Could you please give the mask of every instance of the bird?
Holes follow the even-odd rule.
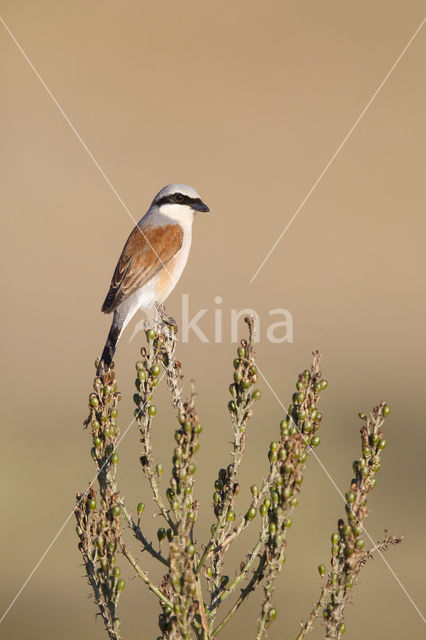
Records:
[[[173,290],[180,278],[187,262],[192,240],[192,225],[194,217],[197,213],[210,211],[196,190],[191,186],[179,183],[172,183],[161,189],[153,200],[148,210],[130,234],[125,244],[114,271],[109,289],[101,309],[103,313],[113,314],[112,324],[98,365],[98,374],[109,369],[120,337],[135,313],[140,309],[144,310],[149,320],[152,321],[156,304],[162,304]]]

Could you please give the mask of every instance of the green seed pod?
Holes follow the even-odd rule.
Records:
[[[307,457],[307,456],[306,452],[302,452],[300,455],[299,460],[302,464],[303,463],[306,461]]]
[[[356,496],[353,492],[348,491],[345,495],[347,502],[350,503],[350,504],[355,502]]]
[[[157,412],[157,409],[155,405],[150,405],[148,409],[148,412],[151,417],[155,416]]]
[[[229,510],[226,516],[226,520],[229,522],[233,522],[235,519],[235,514],[233,510]]]
[[[253,520],[256,516],[257,512],[256,508],[252,507],[247,511],[246,518],[249,520]]]
[[[233,361],[234,370],[238,368],[240,364],[240,360],[239,358],[235,358]]]
[[[198,435],[201,433],[203,428],[201,424],[195,424],[194,427],[194,433]]]
[[[322,380],[320,384],[321,384],[321,390],[322,390],[326,389],[328,385],[328,381],[326,380]]]
[[[170,528],[168,528],[167,531],[167,538],[170,543],[172,541],[174,537],[174,533],[172,529]]]
[[[104,538],[101,536],[97,536],[95,539],[95,546],[99,549],[103,548],[104,544]]]
[[[279,459],[283,461],[287,459],[287,452],[284,448],[280,448],[278,452],[278,455]]]
[[[326,572],[326,568],[324,564],[320,564],[318,567],[318,571],[321,577],[323,577],[324,576]]]
[[[304,385],[303,384],[301,381],[298,381],[296,384],[296,389],[299,391],[303,390]]]
[[[298,502],[298,501],[297,497],[293,497],[290,502],[291,506],[293,507],[297,506]]]
[[[212,568],[210,567],[206,567],[205,572],[206,577],[211,578],[213,574]]]
[[[305,397],[305,396],[304,392],[301,391],[296,394],[296,398],[299,405],[300,404],[304,401]]]
[[[99,448],[101,446],[102,442],[101,438],[100,438],[97,436],[93,438],[93,443],[96,448]]]
[[[165,539],[166,535],[166,530],[164,527],[160,527],[157,531],[157,537],[160,542]]]
[[[278,456],[276,452],[270,451],[269,450],[268,457],[270,462],[272,463],[276,463],[278,459]]]
[[[269,610],[268,617],[270,621],[274,621],[275,620],[277,615],[277,610],[274,608],[272,608]]]
[[[90,403],[91,407],[97,408],[99,405],[99,401],[96,395],[95,394],[91,394],[90,399]]]
[[[235,371],[233,376],[234,382],[238,384],[242,381],[243,375],[241,372],[237,371]]]
[[[261,398],[262,394],[262,392],[258,389],[257,389],[253,391],[252,396],[253,400],[257,400]]]
[[[158,364],[154,364],[151,368],[151,374],[155,377],[156,377],[160,374],[161,370],[160,366]]]
[[[116,566],[116,567],[113,568],[113,574],[114,578],[118,578],[121,574],[121,572],[120,568]]]
[[[331,537],[331,541],[333,545],[338,545],[340,540],[340,536],[339,533],[335,532],[334,532]]]
[[[237,355],[238,353],[239,358],[244,358],[246,355],[246,351],[243,347],[239,347],[237,350]]]
[[[256,497],[258,494],[258,489],[257,485],[252,485],[250,488],[250,490],[253,496]]]
[[[303,433],[309,433],[312,431],[313,425],[312,427],[312,422],[308,421],[305,421],[303,425]]]
[[[113,517],[117,517],[120,516],[121,512],[121,510],[120,506],[116,505],[114,505],[111,510]]]
[[[320,442],[320,437],[317,435],[315,435],[311,440],[311,446],[314,447],[318,446]]]
[[[374,488],[376,485],[376,480],[375,478],[371,478],[370,480],[370,484],[371,488]]]
[[[285,523],[284,523],[287,528],[291,527],[292,525],[292,519],[290,518],[286,518]]]
[[[380,440],[379,445],[378,445],[380,450],[381,449],[383,450],[386,446],[387,443],[385,439],[381,439],[383,440]]]
[[[148,329],[150,330],[146,331],[147,340],[150,341],[154,340],[156,334],[155,333],[154,329]]]
[[[142,514],[145,508],[145,504],[141,502],[137,504],[137,512],[138,514]]]
[[[260,513],[262,517],[266,516],[266,515],[268,511],[268,507],[263,503],[260,508]]]
[[[125,581],[123,579],[119,579],[117,585],[117,590],[119,591],[123,591],[125,587]]]
[[[229,580],[229,576],[225,575],[224,574],[221,578],[221,587],[223,588],[228,584]]]
[[[251,381],[249,380],[244,380],[244,378],[241,382],[241,386],[243,390],[248,390],[251,386]]]
[[[96,500],[93,498],[92,498],[88,500],[87,503],[89,510],[94,511],[96,508]]]
[[[114,465],[118,464],[118,454],[115,452],[111,454],[111,461]]]
[[[332,554],[333,556],[337,556],[339,552],[339,545],[334,545],[333,543],[332,548]]]
[[[192,556],[194,555],[195,551],[195,547],[193,544],[189,544],[188,546],[187,544],[186,551],[187,555],[191,557]]]
[[[139,370],[137,374],[137,379],[140,383],[141,382],[145,380],[147,376],[146,377],[146,372],[142,370]]]
[[[157,464],[156,467],[156,472],[158,476],[161,476],[163,472],[163,466],[161,464]]]
[[[383,407],[382,412],[383,416],[386,417],[390,415],[391,410],[389,405],[385,404]]]
[[[363,549],[365,545],[365,541],[363,539],[359,538],[356,542],[356,546],[355,544],[357,550],[361,550]]]
[[[345,633],[346,629],[346,625],[343,622],[338,625],[338,633],[341,634]]]
[[[231,413],[235,412],[236,408],[235,402],[233,400],[228,403],[228,408]]]
[[[268,529],[269,530],[269,534],[273,536],[276,532],[277,528],[275,523],[270,521]]]
[[[278,451],[279,446],[278,442],[274,441],[273,440],[270,444],[270,451],[274,452]]]

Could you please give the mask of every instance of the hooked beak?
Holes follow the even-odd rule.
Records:
[[[191,207],[195,210],[201,212],[209,212],[210,210],[206,204],[200,199],[197,199],[191,203]]]

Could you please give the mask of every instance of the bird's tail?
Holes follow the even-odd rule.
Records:
[[[120,318],[116,312],[114,316],[109,333],[104,347],[98,369],[97,374],[101,375],[103,370],[105,373],[109,368],[111,364],[116,348],[123,326],[123,322],[124,318]]]

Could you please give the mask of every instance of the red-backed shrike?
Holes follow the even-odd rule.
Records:
[[[108,368],[114,355],[117,343],[123,331],[136,312],[141,308],[152,320],[155,303],[162,304],[176,285],[186,264],[192,240],[192,224],[194,216],[197,212],[208,212],[209,208],[203,202],[196,190],[187,185],[175,183],[166,186],[156,195],[149,209],[133,230],[127,240],[114,272],[109,291],[101,308],[104,313],[114,313],[112,324],[101,358],[105,368]]]

